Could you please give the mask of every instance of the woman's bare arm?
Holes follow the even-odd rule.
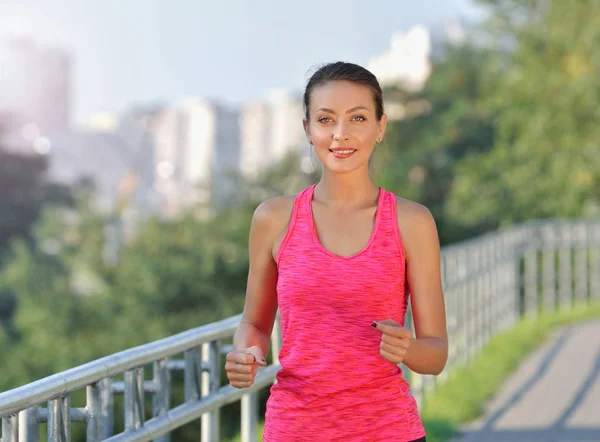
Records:
[[[233,345],[235,349],[239,349],[258,346],[264,356],[268,351],[277,308],[277,296],[276,292],[277,274],[277,267],[272,253],[274,245],[285,230],[292,212],[293,202],[293,197],[281,197],[266,201],[259,205],[253,215],[249,238],[249,271],[244,309],[241,322],[234,336]]]
[[[412,314],[415,327],[415,337],[411,342],[403,362],[413,371],[423,374],[439,374],[446,365],[448,354],[448,342],[445,305],[441,280],[439,237],[434,219],[429,210],[422,205],[406,200],[398,199],[398,223],[406,253],[407,265],[407,281],[410,294]]]

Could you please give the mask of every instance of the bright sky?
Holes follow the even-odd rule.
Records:
[[[317,0],[287,1],[235,0],[223,1],[188,0],[0,0],[0,38],[13,35],[34,37],[39,43],[63,46],[73,57],[72,116],[75,123],[85,122],[96,111],[121,112],[132,104],[158,101],[176,102],[187,96],[214,98],[236,104],[263,97],[269,87],[302,89],[307,71],[312,65],[326,61],[343,60],[366,65],[370,57],[388,49],[391,35],[398,30],[406,30],[414,24],[437,24],[457,16],[480,17],[482,13],[468,0],[382,0],[372,1],[346,0]]]

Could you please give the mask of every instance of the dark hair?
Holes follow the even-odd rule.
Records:
[[[377,120],[381,120],[384,113],[382,90],[376,77],[370,71],[359,65],[352,63],[339,61],[337,62],[329,63],[322,66],[313,74],[307,83],[303,97],[305,117],[308,122],[309,118],[309,109],[311,94],[314,88],[319,85],[324,84],[330,81],[348,81],[366,86],[371,90],[376,108],[376,114]]]

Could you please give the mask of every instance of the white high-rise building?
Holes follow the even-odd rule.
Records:
[[[145,126],[146,140],[152,147],[146,150],[151,156],[153,174],[153,186],[158,202],[158,210],[167,217],[176,216],[184,209],[201,204],[213,208],[225,203],[236,190],[235,186],[240,164],[239,111],[227,107],[219,103],[194,98],[190,98],[175,106],[169,107],[163,106],[153,111]],[[135,139],[145,138],[134,131]]]
[[[185,101],[182,105],[180,111],[182,137],[182,179],[187,182],[208,185],[211,177],[211,166],[215,152],[216,134],[216,113],[212,105],[208,102],[197,99],[191,99]]]
[[[181,182],[187,204],[200,203],[209,203],[213,206],[218,205],[231,197],[235,189],[235,183],[239,174],[240,154],[240,140],[239,111],[219,103],[197,99],[189,99],[184,101],[178,109],[180,121],[180,136],[182,153],[181,162]]]
[[[164,108],[157,116],[153,122],[151,130],[153,135],[154,149],[154,188],[159,198],[161,210],[167,215],[172,215],[177,213],[181,210],[182,204],[181,182],[183,157],[179,115],[176,110],[169,108]]]
[[[241,145],[240,168],[243,175],[250,178],[254,178],[267,166],[272,155],[270,143],[270,124],[268,124],[270,116],[270,112],[268,106],[263,102],[247,103],[242,109],[240,117]]]
[[[301,97],[284,90],[278,89],[273,89],[268,92],[267,100],[271,109],[271,142],[273,161],[278,161],[290,150],[300,149],[308,145],[304,132],[302,123],[303,115],[303,109]]]
[[[58,49],[42,46],[28,39],[11,39],[0,42],[0,114],[11,119],[14,124],[30,127],[42,136],[48,136],[68,129],[70,116],[70,60],[67,53]]]
[[[378,79],[382,86],[400,85],[407,90],[416,91],[421,90],[431,73],[432,67],[431,58],[432,44],[430,30],[421,25],[413,27],[406,32],[395,32],[391,38],[390,49],[382,54],[372,57],[369,61],[367,67]]]
[[[242,110],[240,122],[241,130],[241,171],[248,177],[255,177],[265,168],[277,163],[288,153],[295,150],[309,154],[309,146],[303,129],[302,120],[304,116],[301,96],[282,89],[273,89],[268,92],[265,101],[247,104]]]

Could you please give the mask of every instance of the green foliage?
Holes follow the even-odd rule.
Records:
[[[382,152],[377,152],[377,178],[383,186],[403,197],[419,202],[429,208],[437,221],[442,243],[446,244],[473,234],[473,232],[459,232],[445,216],[446,201],[454,182],[456,165],[465,158],[489,151],[494,143],[494,127],[491,113],[482,105],[481,98],[489,88],[491,74],[487,63],[492,57],[489,50],[466,44],[462,46],[449,47],[445,56],[435,67],[432,74],[423,91],[416,93],[407,93],[400,90],[387,90],[390,103],[402,105],[406,111],[406,117],[399,121],[391,121],[388,125],[385,144]]]
[[[592,1],[568,2],[529,2],[544,4],[545,8],[538,5],[537,14],[526,15],[529,19],[516,28],[508,29],[519,43],[493,92],[482,99],[494,114],[497,137],[494,149],[484,155],[469,157],[457,167],[457,179],[448,203],[448,216],[462,224],[473,227],[493,221],[503,225],[528,219],[554,217],[598,216],[600,212],[600,148],[598,144],[600,133],[600,112],[597,101],[600,90],[600,79],[597,74],[600,64],[600,3]]]

